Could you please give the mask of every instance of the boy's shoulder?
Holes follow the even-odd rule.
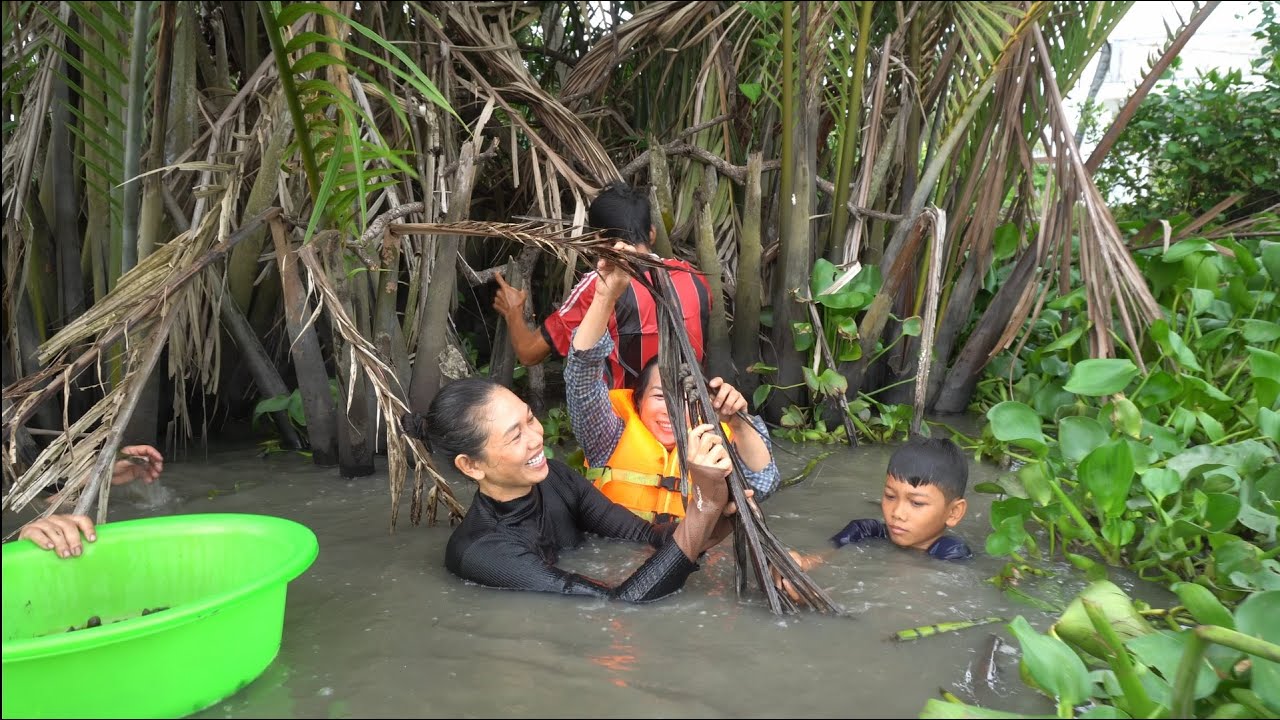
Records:
[[[930,546],[927,552],[932,557],[943,560],[963,560],[973,557],[973,552],[963,539],[949,535],[943,535]]]

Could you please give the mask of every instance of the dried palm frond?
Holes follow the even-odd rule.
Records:
[[[720,436],[729,452],[733,468],[727,479],[733,501],[739,510],[735,516],[735,552],[738,595],[747,588],[749,577],[754,576],[774,614],[795,613],[801,605],[823,613],[844,615],[845,611],[804,572],[788,550],[769,529],[762,512],[754,502],[748,502],[744,480],[745,467],[736,450],[725,435],[708,394],[707,382],[687,335],[682,316],[675,304],[677,295],[665,267],[638,274],[634,266],[629,271],[649,289],[659,310],[659,371],[665,391],[664,396],[671,418],[689,417],[692,425],[711,424]],[[674,422],[673,427],[680,460],[683,487],[689,488],[688,459],[688,429],[686,423]],[[773,581],[775,574],[791,584],[800,597],[799,604],[787,594],[779,592]]]
[[[499,238],[526,246],[537,247],[554,255],[572,267],[573,252],[593,260],[603,259],[624,266],[629,264],[646,269],[664,267],[662,260],[655,256],[642,256],[614,249],[615,238],[605,237],[604,230],[575,235],[570,228],[550,222],[502,223],[482,221],[460,221],[448,223],[392,223],[386,226],[388,232],[394,235],[427,234]]]
[[[110,484],[107,480],[119,445],[144,385],[171,336],[185,326],[185,334],[195,334],[206,311],[199,279],[211,263],[223,257],[234,245],[281,212],[277,207],[266,211],[214,246],[209,247],[222,233],[221,206],[205,215],[200,226],[165,244],[121,278],[115,289],[93,308],[54,336],[41,349],[43,369],[11,384],[3,392],[7,401],[4,412],[6,473],[17,478],[1,504],[5,510],[21,510],[45,488],[65,478],[67,485],[43,514],[53,513],[72,498],[78,497],[74,511],[83,515],[96,497],[98,522],[105,521]],[[87,413],[71,423],[64,405],[64,430],[21,474],[17,473],[17,430],[31,418],[37,408],[60,393],[67,398],[72,383],[85,371],[102,363],[105,354],[122,339],[127,343],[127,373]],[[73,357],[72,350],[87,342],[87,346]]]
[[[1073,236],[1079,237],[1079,270],[1085,286],[1091,356],[1099,359],[1115,355],[1112,330],[1117,314],[1134,360],[1142,367],[1138,335],[1143,326],[1160,318],[1160,310],[1132,257],[1076,146],[1052,69],[1049,48],[1039,28],[1032,29],[1047,97],[1049,136],[1043,141],[1053,160],[1053,168],[1046,189],[1045,206],[1036,247],[1027,250],[1038,253],[1042,277],[1028,284],[1003,335],[991,352],[991,357],[1011,344],[1016,336],[1039,316],[1047,295],[1049,282],[1056,268],[1060,283],[1069,277]]]
[[[351,386],[355,384],[355,366],[358,362],[372,385],[386,429],[388,472],[392,505],[390,529],[395,530],[407,469],[405,454],[405,437],[400,420],[409,409],[403,400],[405,393],[394,373],[378,356],[373,346],[361,333],[347,313],[333,286],[330,278],[316,256],[314,247],[308,244],[295,251],[308,273],[310,287],[316,292],[327,310],[335,330],[343,339],[350,358],[336,358],[337,362],[349,362],[351,366],[349,373]],[[451,522],[464,516],[464,509],[456,499],[444,478],[438,473],[420,441],[408,438],[408,446],[416,461],[415,486],[411,508],[411,521],[416,525],[420,520],[423,482],[422,475],[423,467],[432,477],[434,485],[428,499],[428,524],[434,524],[438,502],[443,502],[448,509]]]

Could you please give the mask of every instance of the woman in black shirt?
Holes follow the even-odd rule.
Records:
[[[469,378],[449,383],[436,395],[426,416],[407,414],[402,420],[407,433],[424,441],[434,456],[443,457],[478,484],[476,495],[460,526],[455,529],[446,548],[445,567],[462,578],[490,587],[614,598],[630,602],[653,601],[679,590],[691,573],[698,569],[697,559],[731,532],[730,516],[734,511],[725,480],[731,467],[727,452],[710,424],[694,428],[689,435],[689,467],[692,485],[686,517],[680,524],[654,525],[611,501],[582,476],[544,454],[542,426],[527,405],[508,389],[488,379]],[[586,533],[650,544],[657,551],[617,587],[556,567],[559,550],[576,547]]]

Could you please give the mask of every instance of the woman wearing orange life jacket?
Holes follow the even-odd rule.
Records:
[[[631,282],[627,273],[604,261],[598,262],[596,294],[573,336],[564,372],[569,413],[575,436],[583,449],[588,467],[587,475],[606,496],[646,519],[656,521],[684,517],[684,505],[679,489],[679,459],[655,358],[640,374],[635,390],[609,390],[604,380],[604,367],[614,347],[607,329],[617,299]],[[748,423],[740,412],[747,409],[746,400],[738,390],[717,377],[708,382],[712,403],[745,466],[744,480],[755,490],[755,500],[760,501],[777,489],[780,479],[762,419],[754,416]],[[629,245],[618,243],[616,247],[632,249]]]

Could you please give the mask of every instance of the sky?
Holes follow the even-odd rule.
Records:
[[[1195,7],[1192,2],[1163,0],[1151,2],[1136,2],[1111,34],[1112,54],[1110,67],[1097,99],[1114,108],[1122,104],[1140,82],[1153,57],[1163,49],[1167,41],[1165,24],[1174,29],[1182,26],[1177,13],[1188,18]],[[1196,70],[1237,68],[1248,71],[1251,61],[1261,53],[1261,42],[1251,36],[1259,19],[1260,0],[1247,1],[1221,2],[1180,53],[1182,65],[1176,72],[1178,77],[1193,77]],[[1082,75],[1079,84],[1064,98],[1074,117],[1094,77],[1098,60],[1096,56]]]

